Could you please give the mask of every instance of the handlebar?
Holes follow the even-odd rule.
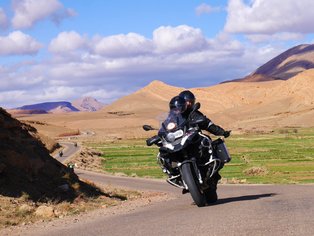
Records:
[[[148,146],[152,146],[153,144],[157,144],[160,140],[161,142],[161,138],[160,137],[156,135],[157,136],[154,136],[146,140],[147,147]]]

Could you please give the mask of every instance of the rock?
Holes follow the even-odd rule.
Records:
[[[32,211],[33,211],[34,208],[33,207],[28,205],[29,204],[22,204],[18,209],[19,212],[24,213],[28,213]]]
[[[35,214],[35,215],[40,217],[49,218],[54,217],[54,211],[53,207],[49,206],[40,206],[36,209]]]

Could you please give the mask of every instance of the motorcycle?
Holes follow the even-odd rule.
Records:
[[[171,110],[167,118],[162,124],[160,129],[153,128],[149,125],[143,125],[144,131],[159,130],[158,134],[146,140],[147,146],[157,145],[159,148],[159,152],[157,156],[157,161],[162,169],[162,171],[168,175],[167,182],[174,186],[182,189],[182,193],[190,193],[193,200],[198,207],[202,207],[208,204],[216,202],[218,198],[216,189],[218,181],[220,178],[218,171],[223,168],[224,164],[231,160],[229,153],[223,139],[219,138],[213,142],[209,136],[202,133],[198,126],[203,120],[191,120],[191,114],[200,108],[200,104],[196,102],[187,120],[182,117],[181,113],[175,110]]]

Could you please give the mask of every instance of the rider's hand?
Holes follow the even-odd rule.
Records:
[[[227,131],[224,131],[223,137],[224,136],[226,138],[230,136],[231,130]]]

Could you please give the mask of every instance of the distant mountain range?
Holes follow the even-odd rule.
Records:
[[[287,80],[304,71],[310,69],[314,68],[314,44],[303,44],[294,47],[282,53],[261,66],[251,74],[243,78],[230,81],[225,82],[257,82],[277,80]]]
[[[24,106],[13,109],[13,113],[16,114],[35,114],[56,113],[78,112],[81,111],[91,111],[89,112],[100,110],[104,105],[95,99],[91,97],[84,97],[71,102],[64,101],[54,102],[47,102],[35,104],[25,105]]]
[[[312,66],[314,51],[314,45],[300,45],[289,50],[263,65],[242,82],[230,82],[202,88],[189,88],[196,96],[197,101],[201,103],[201,111],[205,114],[215,123],[226,129],[242,132],[252,131],[257,132],[268,132],[282,128],[314,127],[314,70]],[[167,115],[169,108],[169,102],[172,97],[178,95],[184,88],[171,86],[159,81],[154,81],[134,93],[119,99],[103,108],[98,112],[83,113],[73,112],[67,118],[66,126],[72,129],[79,129],[83,127],[87,130],[96,130],[98,137],[102,139],[106,137],[113,140],[117,138],[142,138],[153,135],[142,130],[142,124],[149,124],[158,128]],[[64,117],[51,114],[47,116],[36,116],[21,118],[50,124],[64,128]],[[44,132],[47,127],[39,126]],[[56,137],[59,132],[55,132]]]

